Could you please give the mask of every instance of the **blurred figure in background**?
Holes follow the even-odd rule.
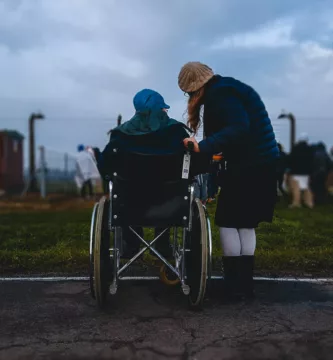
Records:
[[[287,194],[286,193],[283,187],[285,176],[286,171],[287,167],[287,156],[285,152],[284,151],[283,146],[279,143],[278,142],[278,147],[280,151],[280,157],[277,164],[277,183],[278,189],[281,195],[285,196]]]
[[[331,168],[331,161],[329,156],[327,152],[325,144],[323,142],[319,142],[319,143],[313,146],[313,172],[311,178],[311,188],[313,192],[315,204],[320,204],[324,203],[327,199],[328,193],[327,181]]]
[[[93,149],[91,146],[87,146],[85,149],[92,157],[95,163],[97,163],[97,162],[94,150]]]
[[[92,155],[87,151],[85,149],[84,145],[78,145],[78,154],[76,158],[76,170],[75,181],[78,188],[80,192],[81,198],[88,198],[93,196],[93,185],[92,180],[100,178],[100,175],[95,162]]]
[[[292,202],[289,208],[296,208],[301,207],[301,196],[303,191],[303,196],[304,204],[309,208],[313,208],[313,196],[310,187],[310,176],[313,171],[313,152],[312,148],[308,143],[308,138],[307,134],[303,133],[300,137],[298,142],[293,148],[291,152],[288,157],[287,164],[289,171],[289,188],[291,192],[292,198]]]

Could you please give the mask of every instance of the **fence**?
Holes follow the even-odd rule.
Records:
[[[75,194],[77,191],[74,179],[76,166],[75,157],[69,154],[47,149],[43,147],[40,147],[37,159],[37,178],[42,197],[44,197],[48,194]]]

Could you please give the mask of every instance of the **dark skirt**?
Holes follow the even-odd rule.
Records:
[[[228,170],[221,174],[220,186],[221,186],[215,217],[215,222],[217,226],[231,228],[256,228],[262,222],[272,222],[275,206],[277,199],[277,185],[275,164],[260,166],[245,170]]]

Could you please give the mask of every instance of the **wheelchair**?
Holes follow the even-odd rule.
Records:
[[[154,255],[162,264],[161,272],[165,275],[165,268],[175,277],[170,283],[179,283],[182,293],[187,296],[189,307],[194,310],[202,308],[206,290],[210,282],[212,270],[212,242],[210,221],[206,210],[199,199],[194,198],[194,178],[191,174],[193,152],[189,151],[180,154],[164,155],[150,155],[135,153],[125,153],[113,148],[112,159],[108,159],[112,164],[112,173],[109,177],[109,196],[103,196],[93,208],[90,233],[90,286],[91,294],[101,309],[106,305],[108,297],[116,295],[121,280],[132,280],[136,277],[126,276],[126,270],[147,251]],[[141,244],[140,250],[130,259],[123,259],[123,251],[125,240],[122,234],[124,228],[128,228]],[[163,234],[169,231],[171,235],[169,239],[172,252],[172,260],[165,258],[155,247],[156,243],[163,238]],[[163,229],[153,240],[149,241],[135,231],[136,227],[145,228],[156,228]],[[135,280],[143,280],[148,277],[139,277]]]

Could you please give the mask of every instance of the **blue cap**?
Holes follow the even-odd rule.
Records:
[[[136,94],[133,99],[133,103],[136,111],[141,111],[145,109],[168,109],[171,107],[164,102],[164,98],[157,92],[153,90],[147,89],[143,89]]]
[[[85,147],[83,144],[81,144],[77,146],[78,153],[79,152],[84,151]]]

